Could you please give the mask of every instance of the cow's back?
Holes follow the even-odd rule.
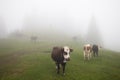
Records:
[[[52,59],[56,62],[62,62],[64,58],[63,57],[62,52],[62,48],[60,47],[53,47],[52,54],[51,55]]]

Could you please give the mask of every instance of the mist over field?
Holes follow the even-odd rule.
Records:
[[[110,49],[111,50],[120,51],[120,31],[119,33],[120,27],[120,1],[118,0],[0,0],[0,37],[1,39],[13,36],[17,36],[27,38],[32,36],[36,36],[40,39],[48,40],[52,38],[53,39],[60,39],[62,40],[67,39],[71,39],[79,41],[81,41],[81,40],[85,43],[98,44],[102,46],[104,48]]]

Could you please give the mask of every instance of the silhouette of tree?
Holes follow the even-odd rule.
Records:
[[[102,38],[100,34],[100,30],[98,29],[98,25],[97,24],[94,16],[92,16],[91,21],[89,26],[88,31],[86,38],[86,42],[92,44],[94,44],[103,45]]]
[[[6,35],[5,24],[3,19],[4,18],[0,16],[0,38],[4,38]]]

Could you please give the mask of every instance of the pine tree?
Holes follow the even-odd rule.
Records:
[[[6,35],[5,25],[4,21],[2,17],[0,17],[0,38],[4,38]]]
[[[89,26],[88,31],[86,38],[86,42],[92,44],[94,44],[103,45],[102,38],[100,34],[100,30],[98,29],[98,25],[97,24],[94,16],[92,16],[91,21]]]

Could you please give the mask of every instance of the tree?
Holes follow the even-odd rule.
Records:
[[[92,16],[91,21],[89,26],[88,31],[86,38],[86,42],[92,44],[94,44],[103,45],[102,38],[100,34],[100,30],[98,29],[98,25],[97,24],[94,16]]]
[[[3,19],[0,15],[0,38],[4,38],[6,35],[5,24]]]

